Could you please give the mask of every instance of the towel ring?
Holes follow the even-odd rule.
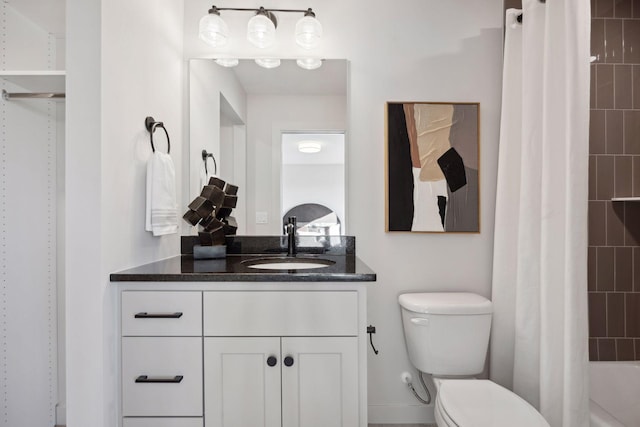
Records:
[[[204,162],[205,172],[208,177],[207,158],[211,157],[210,158],[213,160],[214,166],[214,175],[217,175],[217,164],[214,156],[212,153],[208,153],[204,148],[202,151],[202,158]]]
[[[145,127],[148,131],[150,135],[150,142],[153,153],[155,150],[153,139],[153,135],[156,129],[157,128],[161,128],[164,130],[167,140],[167,154],[171,153],[170,152],[170,138],[168,132],[164,126],[163,122],[157,122],[150,116],[145,118]]]

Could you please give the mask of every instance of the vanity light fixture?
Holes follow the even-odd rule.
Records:
[[[312,49],[318,46],[322,37],[322,27],[311,7],[305,10],[297,9],[266,9],[261,6],[257,9],[249,8],[219,8],[212,6],[207,15],[201,18],[199,28],[199,37],[206,43],[215,48],[224,46],[229,40],[229,30],[227,25],[220,16],[220,11],[246,11],[256,13],[248,22],[247,29],[247,40],[259,48],[267,48],[273,46],[275,42],[275,33],[277,26],[277,19],[273,12],[286,12],[301,13],[305,15],[296,23],[295,32],[295,39],[297,44],[305,49]]]
[[[221,47],[227,44],[229,36],[229,30],[227,24],[220,16],[219,10],[213,5],[206,15],[202,17],[199,22],[199,38],[213,47]]]
[[[239,63],[239,59],[235,58],[219,58],[214,61],[218,64],[218,65],[229,68],[230,67],[234,67],[238,65]]]
[[[255,63],[260,66],[267,69],[271,69],[279,67],[281,64],[281,60],[277,58],[255,58]]]
[[[321,143],[314,141],[302,141],[298,143],[298,150],[303,153],[317,153],[321,151]]]
[[[312,49],[318,46],[323,33],[321,24],[316,18],[315,14],[310,7],[305,13],[303,18],[302,18],[296,23],[295,32],[295,39],[297,44],[306,49]]]
[[[313,70],[321,67],[322,63],[321,59],[317,58],[302,58],[296,60],[297,65],[302,68],[308,70]]]
[[[275,43],[275,33],[277,21],[274,15],[270,12],[265,10],[264,7],[260,7],[255,16],[254,16],[249,20],[247,28],[247,37],[248,41],[257,47],[262,48],[267,48],[273,46]]]

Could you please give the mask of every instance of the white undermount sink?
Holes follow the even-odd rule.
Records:
[[[318,258],[277,257],[264,257],[243,261],[242,264],[246,265],[248,268],[270,270],[299,270],[325,268],[336,263],[330,260]]]

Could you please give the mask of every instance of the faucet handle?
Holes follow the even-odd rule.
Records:
[[[288,217],[288,224],[291,224],[295,227],[297,224],[297,217],[295,216],[292,216]]]

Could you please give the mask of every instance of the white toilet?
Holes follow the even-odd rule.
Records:
[[[438,427],[550,427],[545,419],[527,402],[512,392],[488,380],[476,380],[471,377],[483,371],[489,340],[492,312],[492,302],[481,296],[470,293],[413,293],[400,295],[399,302],[402,308],[402,317],[406,343],[410,360],[417,369],[433,376],[437,391],[434,413]]]

